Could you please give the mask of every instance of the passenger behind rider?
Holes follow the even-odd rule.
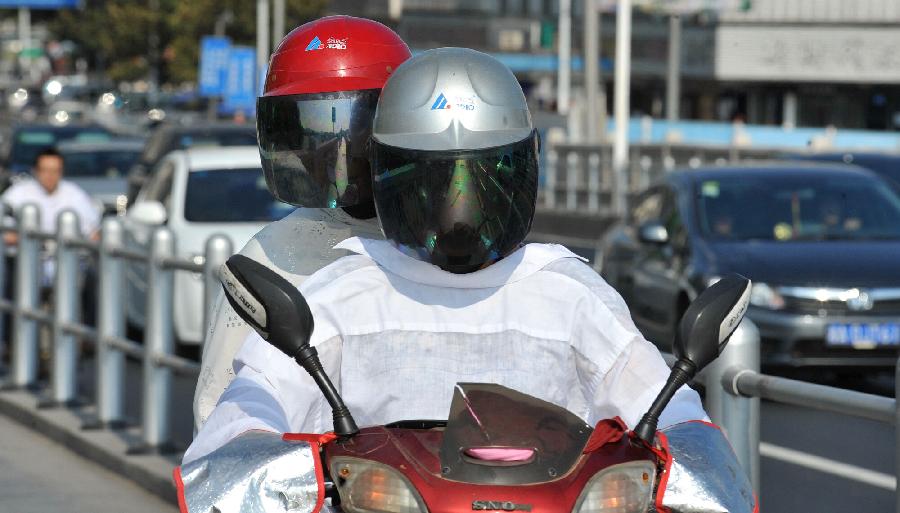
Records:
[[[266,265],[298,286],[309,275],[350,252],[333,248],[336,242],[352,236],[380,237],[371,194],[371,179],[366,150],[378,94],[390,74],[410,56],[409,49],[392,30],[374,21],[346,16],[330,16],[305,24],[289,33],[275,50],[269,64],[263,95],[259,100],[257,116],[260,150],[270,191],[281,201],[301,208],[260,231],[239,253]],[[205,339],[200,372],[194,398],[195,429],[200,429],[235,374],[231,364],[235,354],[251,331],[219,293]]]
[[[360,426],[377,425],[405,419],[446,419],[457,382],[493,382],[565,407],[590,423],[617,416],[633,428],[663,385],[670,371],[658,351],[637,330],[621,297],[579,257],[558,244],[523,244],[533,219],[537,190],[539,142],[520,86],[508,68],[490,56],[468,49],[447,48],[427,51],[401,65],[385,85],[378,102],[371,142],[372,181],[379,222],[387,241],[352,237],[334,247],[353,252],[311,275],[300,287],[316,320],[311,342]],[[311,378],[291,359],[252,333],[234,358],[235,377],[184,456],[185,464],[207,454],[249,430],[322,433],[332,428],[331,410]],[[688,420],[706,418],[697,394],[686,386],[678,391],[660,419],[660,427]]]

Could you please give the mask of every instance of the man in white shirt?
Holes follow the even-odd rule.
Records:
[[[371,145],[374,197],[385,241],[351,238],[334,247],[354,252],[315,273],[300,286],[316,322],[310,343],[318,350],[323,366],[361,427],[408,419],[446,419],[456,382],[493,382],[565,407],[589,423],[618,415],[632,429],[664,385],[670,371],[659,353],[637,330],[621,297],[577,256],[558,244],[521,244],[532,224],[537,188],[537,139],[520,86],[510,71],[490,56],[466,49],[439,49],[425,52],[398,67],[379,97]],[[321,433],[331,429],[331,410],[311,378],[298,364],[253,333],[234,358],[235,377],[184,456],[184,464],[202,457],[250,430]],[[697,394],[685,386],[677,392],[660,419],[660,427],[706,417]]]
[[[72,210],[77,215],[81,232],[84,236],[97,240],[99,236],[100,213],[87,193],[74,183],[64,180],[64,159],[54,148],[47,148],[36,156],[33,166],[33,178],[22,179],[14,184],[0,195],[0,201],[14,212],[29,203],[37,206],[40,217],[40,231],[47,233],[56,233],[58,215],[65,210]],[[54,261],[45,254],[41,282],[43,287],[48,287],[52,284],[55,273]],[[41,337],[41,359],[46,362],[49,358],[49,340],[45,337]],[[4,242],[8,245],[15,245],[18,241],[18,234],[14,232],[4,232]],[[11,270],[11,260],[7,260],[4,264]],[[47,243],[50,248],[47,252],[52,252],[53,243]],[[13,275],[8,271],[8,277]]]
[[[33,169],[33,179],[25,179],[17,182],[6,190],[0,197],[1,201],[17,212],[24,204],[32,203],[36,205],[40,213],[41,232],[55,233],[58,214],[66,210],[73,210],[78,217],[82,234],[97,239],[100,214],[88,194],[74,183],[64,180],[64,159],[55,149],[49,148],[39,153],[35,159]],[[17,234],[8,232],[4,235],[6,244],[15,244],[18,239]]]

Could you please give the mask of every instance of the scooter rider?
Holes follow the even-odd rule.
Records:
[[[259,100],[257,118],[260,153],[269,189],[278,200],[300,207],[290,215],[265,227],[240,252],[266,265],[298,286],[307,276],[349,252],[332,248],[336,242],[356,235],[380,239],[371,192],[371,177],[366,151],[376,104],[381,87],[393,71],[410,56],[409,48],[392,30],[374,21],[346,16],[331,16],[302,25],[287,35],[272,55],[262,96]],[[216,302],[211,323],[205,336],[201,370],[194,397],[195,429],[200,428],[233,378],[232,359],[250,331],[220,293]]]
[[[467,49],[447,48],[427,51],[400,66],[383,89],[376,112],[371,145],[374,197],[386,241],[353,237],[335,246],[357,254],[339,259],[311,276],[301,286],[316,322],[311,342],[360,426],[383,424],[401,419],[446,419],[454,387],[460,381],[497,383],[564,407],[591,423],[617,416],[634,428],[670,374],[659,352],[637,330],[621,297],[576,255],[556,244],[522,244],[530,228],[536,204],[539,142],[520,86],[508,68],[490,56]],[[331,411],[311,378],[295,362],[252,333],[235,357],[236,377],[184,456],[185,464],[208,454],[249,430],[320,433],[332,428]],[[680,389],[661,417],[660,426],[706,417],[696,393],[687,387]]]

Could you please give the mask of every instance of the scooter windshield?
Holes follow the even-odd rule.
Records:
[[[442,478],[469,483],[512,485],[531,484],[551,481],[568,473],[576,463],[593,429],[577,416],[563,408],[553,404],[499,385],[474,383],[461,383],[456,386],[440,452]]]

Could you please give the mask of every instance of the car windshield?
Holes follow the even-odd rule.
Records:
[[[900,197],[883,182],[860,176],[825,176],[812,178],[807,174],[778,176],[768,173],[763,176],[750,176],[735,172],[734,176],[724,176],[699,181],[696,189],[698,222],[703,235],[711,239],[730,240],[770,240],[774,241],[862,239],[900,239]]]
[[[280,219],[292,211],[294,207],[277,201],[269,192],[261,168],[195,171],[189,173],[185,199],[184,216],[187,221],[194,222],[267,222]]]
[[[141,152],[140,148],[133,150],[105,150],[62,152],[65,160],[65,175],[70,178],[89,177],[103,177],[114,178],[123,177],[137,160]]]
[[[14,136],[10,157],[10,165],[30,168],[35,158],[41,151],[54,146],[61,141],[96,142],[104,142],[111,139],[110,133],[99,129],[87,129],[65,128],[56,129],[48,128],[38,128],[34,129],[19,129]]]

